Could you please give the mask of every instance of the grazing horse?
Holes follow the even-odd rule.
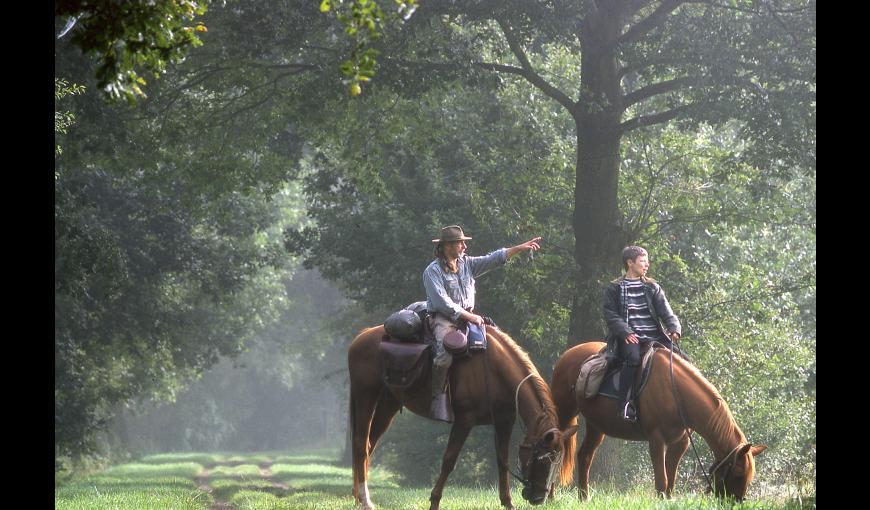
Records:
[[[655,487],[660,496],[672,497],[679,462],[688,447],[689,437],[681,417],[681,411],[688,427],[704,438],[714,455],[714,463],[710,470],[715,494],[720,497],[731,496],[742,502],[755,470],[754,457],[766,449],[766,445],[752,445],[736,423],[727,404],[713,385],[691,364],[679,356],[673,356],[673,375],[681,409],[677,408],[670,370],[670,357],[667,350],[659,350],[653,355],[651,372],[645,388],[637,399],[638,423],[627,422],[618,416],[618,404],[616,400],[599,395],[589,398],[575,395],[574,386],[582,364],[606,345],[602,342],[588,342],[570,348],[557,360],[552,377],[552,393],[557,406],[560,427],[576,424],[578,412],[585,418],[586,432],[581,446],[577,452],[578,486],[581,499],[587,500],[590,467],[596,451],[606,435],[623,439],[648,442],[655,478]],[[573,478],[575,441],[571,437],[564,446],[566,458],[560,473],[562,484],[568,484]]]
[[[455,358],[449,376],[455,420],[452,425],[439,476],[430,496],[430,510],[438,510],[446,480],[454,468],[460,451],[474,425],[493,424],[495,428],[499,494],[503,506],[513,510],[507,471],[511,431],[518,413],[526,429],[524,441],[519,450],[524,498],[532,504],[542,503],[554,486],[562,456],[563,438],[577,431],[576,425],[564,431],[556,427],[556,410],[548,387],[526,353],[505,333],[495,328],[486,328],[487,350],[469,357]],[[403,405],[416,414],[428,417],[431,398],[431,385],[428,377],[407,389],[400,401],[384,383],[382,362],[379,353],[379,344],[384,334],[383,325],[363,330],[350,345],[348,353],[353,469],[353,493],[355,500],[367,510],[374,508],[367,485],[367,475],[369,459],[379,440]]]

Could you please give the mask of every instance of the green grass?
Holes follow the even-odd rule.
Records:
[[[288,495],[293,491],[278,488],[268,481],[261,479],[250,479],[239,480],[231,479],[213,480],[210,484],[213,490],[213,495],[216,500],[223,501],[228,501],[239,492],[246,491],[252,492],[255,491],[264,494],[269,494],[282,497]]]
[[[156,476],[152,477],[142,476],[140,471],[139,476],[129,478],[124,476],[98,475],[85,478],[56,488],[55,493],[55,510],[114,510],[118,509],[183,510],[204,510],[209,508],[213,502],[211,495],[198,489],[193,480],[186,478]]]
[[[179,463],[156,464],[133,463],[116,466],[110,468],[101,473],[101,475],[136,479],[137,478],[171,477],[188,478],[192,479],[200,475],[204,469],[202,465],[194,462],[177,462]]]
[[[225,462],[227,456],[219,453],[209,453],[184,452],[180,453],[168,453],[149,455],[143,457],[139,462],[150,464],[164,464],[171,463],[192,462],[207,466]]]
[[[228,502],[237,510],[353,510],[357,508],[351,495],[351,468],[335,465],[336,452],[308,452],[296,455],[285,452],[264,452],[250,454],[224,453],[171,453],[146,456],[139,462],[115,466],[100,473],[61,484],[55,490],[55,508],[59,510],[118,510],[122,509],[175,510],[206,510],[217,501]],[[784,501],[780,498],[761,499],[750,490],[750,499],[739,505],[693,494],[678,494],[674,500],[664,501],[654,496],[651,481],[649,487],[641,486],[627,492],[593,485],[591,501],[580,504],[575,490],[559,489],[555,500],[535,508],[521,498],[519,487],[513,482],[512,499],[517,509],[564,510],[684,510],[798,510],[814,508],[814,499]],[[380,510],[428,510],[431,487],[400,487],[391,473],[375,468],[370,471],[369,486],[372,500]],[[454,510],[502,510],[496,486],[461,487],[448,482],[442,498],[442,507]],[[197,486],[207,466],[209,476],[202,478],[211,488],[210,494]],[[262,479],[260,467],[268,467],[272,475],[270,479]]]
[[[261,476],[259,466],[254,464],[238,464],[240,465],[228,466],[218,466],[211,469],[209,473],[209,479],[226,478],[260,478]]]

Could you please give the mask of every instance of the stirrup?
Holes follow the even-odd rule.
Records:
[[[636,410],[630,401],[626,401],[625,405],[622,411],[621,415],[624,420],[628,421],[633,423],[637,421],[637,414]]]

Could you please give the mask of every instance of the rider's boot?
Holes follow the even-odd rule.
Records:
[[[619,383],[621,396],[619,408],[619,417],[629,422],[633,423],[637,421],[637,411],[631,398],[631,393],[633,389],[637,366],[624,362],[619,375]]]
[[[432,397],[429,414],[430,418],[440,421],[451,423],[454,421],[454,416],[445,387],[450,366],[440,366],[433,363],[432,370]]]

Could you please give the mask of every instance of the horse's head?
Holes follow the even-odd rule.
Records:
[[[563,457],[563,440],[577,432],[578,426],[572,426],[561,431],[557,428],[553,428],[545,432],[542,437],[535,437],[531,434],[527,435],[519,448],[519,459],[524,487],[522,491],[522,497],[533,505],[541,504],[545,501],[552,485],[556,482]]]
[[[754,457],[767,449],[767,445],[753,445],[749,443],[741,443],[724,458],[716,461],[710,469],[713,491],[717,497],[734,497],[738,502],[744,499],[749,484],[754,477],[755,469]]]

